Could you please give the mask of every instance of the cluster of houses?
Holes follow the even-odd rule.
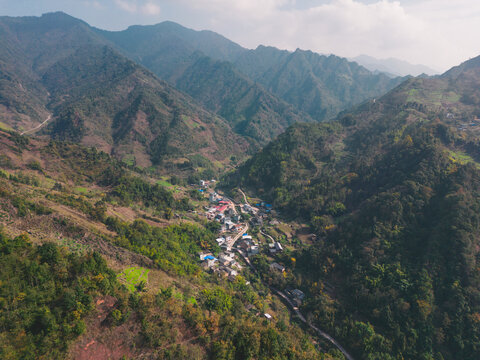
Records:
[[[235,206],[232,202],[219,196],[217,193],[213,192],[209,194],[209,199],[211,206],[206,207],[206,211],[205,215],[208,220],[213,220],[218,222],[222,225],[220,232],[233,232],[240,229],[244,226],[239,223],[241,219],[241,215],[236,212]]]
[[[236,245],[237,249],[242,250],[244,254],[248,255],[246,256],[251,256],[259,254],[259,246],[257,242],[253,240],[252,236],[248,235],[248,233],[246,233],[242,235],[242,236],[238,241],[237,239]]]
[[[480,126],[480,119],[476,116],[472,118],[465,118],[464,117],[463,122],[459,123],[457,120],[456,116],[452,113],[448,112],[445,117],[450,120],[454,120],[458,131],[465,131],[468,129],[475,129]]]
[[[276,211],[272,209],[272,205],[264,202],[255,204],[255,206],[248,204],[243,204],[241,208],[241,212],[249,214],[252,216],[250,221],[253,226],[261,226],[273,215],[277,215]]]
[[[213,272],[221,276],[226,277],[232,281],[237,277],[238,273],[243,267],[239,264],[235,258],[235,253],[228,251],[224,251],[219,254],[218,259],[211,253],[200,253],[199,256],[202,263],[201,265],[204,270]]]
[[[216,181],[217,180],[214,179],[210,180],[200,180],[199,184],[200,186],[201,187],[206,189],[207,188],[211,186],[209,185],[215,185]]]
[[[208,193],[210,205],[205,207],[205,216],[211,221],[218,221],[221,225],[220,233],[223,235],[215,240],[220,247],[222,250],[216,258],[212,253],[203,253],[199,254],[202,268],[207,271],[215,273],[232,281],[238,276],[238,272],[242,269],[242,265],[235,259],[235,255],[232,251],[233,242],[237,251],[241,252],[244,256],[248,257],[256,255],[260,253],[260,248],[258,243],[249,233],[244,233],[240,236],[240,231],[243,231],[245,224],[240,224],[241,216],[235,208],[235,204],[228,199],[221,196],[215,192],[207,189],[215,180],[209,181],[201,180],[200,184],[202,192]],[[251,214],[250,223],[254,226],[259,225],[263,225],[264,221],[268,221],[274,213],[271,205],[264,202],[260,202],[254,206],[247,204],[243,204],[240,208],[241,213]],[[296,306],[300,306],[305,296],[301,290],[297,289],[286,289],[286,294]],[[276,241],[268,243],[268,252],[273,255],[283,251],[282,245]],[[286,270],[284,266],[276,262],[271,262],[270,269],[275,272],[284,273]],[[279,223],[274,219],[270,221],[274,225]],[[266,313],[264,315],[267,319],[271,319],[270,315]]]

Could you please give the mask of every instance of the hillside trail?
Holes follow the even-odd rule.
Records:
[[[36,131],[43,127],[46,124],[51,120],[52,116],[53,115],[49,115],[43,122],[34,128],[21,132],[20,135],[25,135]]]

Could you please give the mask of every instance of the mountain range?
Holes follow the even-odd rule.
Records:
[[[378,96],[401,82],[401,78],[391,79],[383,74],[375,74],[356,64],[334,55],[326,56],[307,51],[298,50],[294,52],[284,51],[272,47],[260,46],[254,50],[245,49],[219,35],[207,31],[197,32],[170,22],[165,22],[154,26],[135,26],[120,32],[98,31],[101,35],[115,43],[123,53],[148,68],[160,77],[178,86],[178,80],[184,72],[188,72],[188,79],[195,79],[195,74],[201,75],[203,70],[196,61],[201,54],[217,61],[216,66],[220,68],[217,72],[211,75],[219,78],[211,78],[211,84],[221,84],[225,77],[232,78],[232,74],[223,73],[221,61],[229,61],[238,71],[236,76],[244,75],[251,79],[251,87],[260,85],[267,91],[295,107],[297,111],[303,111],[305,120],[309,120],[309,116],[316,121],[331,119],[341,110],[372,97]],[[208,88],[205,84],[202,91],[208,95],[210,104],[213,99],[221,104],[222,100],[214,96],[218,85]],[[181,83],[181,89],[192,95],[197,90],[188,87]],[[283,116],[283,112],[273,111],[274,116]],[[248,99],[239,102],[249,105]],[[229,102],[239,100],[237,96]],[[246,121],[251,121],[247,115]]]
[[[212,165],[216,160],[225,165],[230,161],[221,155],[228,153],[238,158],[264,145],[294,123],[326,120],[348,106],[384,92],[402,80],[374,74],[355,64],[334,56],[326,57],[309,52],[297,51],[293,53],[262,47],[254,51],[245,49],[215,33],[193,31],[171,22],[150,26],[135,26],[120,32],[110,32],[94,29],[84,22],[62,13],[51,13],[38,18],[0,18],[2,50],[0,54],[2,109],[1,123],[21,131],[32,129],[49,119],[43,133],[56,138],[80,141],[86,145],[95,145],[112,154],[138,166],[147,167],[170,158],[170,168],[188,162],[188,158],[199,152]],[[192,133],[203,132],[200,144]],[[195,139],[188,146],[177,139]],[[173,86],[191,96],[179,93]],[[154,130],[147,134],[146,127]],[[156,76],[167,81],[162,83]]]
[[[229,187],[248,189],[269,201],[287,216],[311,223],[317,238],[310,248],[295,255],[300,274],[312,293],[318,294],[308,305],[310,310],[317,313],[317,322],[343,339],[359,358],[408,359],[428,358],[473,359],[478,356],[480,327],[474,318],[480,309],[480,251],[480,220],[477,209],[480,202],[480,130],[479,109],[480,57],[468,61],[435,78],[412,78],[378,99],[369,101],[340,114],[335,121],[319,124],[295,124],[225,179]],[[320,282],[336,289],[327,293],[316,290]],[[351,313],[368,321],[368,325],[352,322]],[[365,331],[369,332],[376,345],[370,348],[365,339]],[[413,330],[419,338],[409,336]]]
[[[150,26],[134,26],[119,32],[103,31],[60,12],[36,17],[0,17],[0,221],[0,310],[0,358],[53,358],[92,353],[134,357],[208,359],[342,359],[344,355],[323,339],[314,345],[309,334],[292,320],[299,317],[313,329],[326,331],[358,359],[479,359],[480,345],[480,56],[436,76],[394,78],[333,55],[326,56],[303,50],[286,51],[266,46],[248,50],[211,31],[193,31],[171,22]],[[211,205],[198,181],[222,176],[216,189],[229,198],[261,207],[261,216],[242,213],[241,218],[249,232],[259,241],[258,254],[249,258],[241,277],[224,279],[201,269],[198,254],[216,257],[220,250],[216,240],[220,225],[202,216]],[[302,289],[303,299],[289,310],[274,295],[280,290]],[[131,280],[134,274],[146,279],[152,270],[151,292],[141,295],[147,283]]]
[[[414,65],[402,60],[394,58],[383,59],[379,59],[366,55],[361,55],[349,59],[350,61],[354,61],[371,71],[376,72],[382,72],[387,74],[391,74],[392,77],[399,76],[418,76],[423,74],[431,76],[433,75],[437,75],[439,72],[424,65]]]

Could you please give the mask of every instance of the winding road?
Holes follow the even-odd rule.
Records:
[[[53,115],[49,115],[47,118],[47,119],[37,126],[35,128],[21,132],[20,135],[26,135],[26,134],[34,132],[38,130],[42,127],[49,121],[51,120],[52,116]]]
[[[264,283],[264,285],[268,286],[274,294],[276,294],[283,302],[287,304],[288,308],[297,316],[299,320],[308,326],[313,330],[320,336],[327,340],[336,347],[340,350],[347,360],[355,360],[340,344],[340,343],[331,336],[314,325],[308,322],[304,315],[300,311],[296,305],[292,302],[286,294],[279,290],[269,285]],[[250,261],[248,257],[244,255],[242,251],[235,249],[235,250],[255,273],[257,273],[256,269]],[[246,196],[244,192],[240,188],[239,190],[243,196],[246,204],[248,204]],[[270,238],[274,242],[274,238],[267,234],[262,231],[259,231],[264,235]],[[248,223],[245,228],[248,229]],[[236,240],[231,244],[233,245]]]

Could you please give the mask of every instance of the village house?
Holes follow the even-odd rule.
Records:
[[[199,257],[201,261],[205,260],[205,258],[212,256],[214,255],[211,253],[199,253]]]
[[[227,253],[223,253],[219,255],[219,261],[222,265],[227,266],[231,264],[234,259],[234,258],[233,254]]]
[[[275,262],[274,261],[271,265],[270,263],[270,267],[273,271],[274,270],[284,273],[282,272],[285,272],[285,268],[284,266],[279,264]]]
[[[252,245],[247,249],[248,253],[248,256],[251,256],[259,254],[259,246],[257,245]]]
[[[278,251],[276,252],[280,252],[283,251],[283,247],[282,246],[279,242],[275,242],[275,249]]]
[[[212,203],[216,203],[221,200],[221,196],[220,198],[219,195],[215,192],[213,192],[209,194],[209,201]]]
[[[212,269],[210,268],[214,267],[217,260],[218,259],[212,258],[214,259],[204,259],[206,260],[202,262],[201,267],[205,270]]]
[[[303,300],[305,296],[305,295],[302,291],[298,289],[295,289],[291,291],[291,293],[294,298],[299,298],[297,299]]]
[[[269,243],[268,245],[270,254],[274,254],[278,251],[277,250],[275,246],[275,243]]]

